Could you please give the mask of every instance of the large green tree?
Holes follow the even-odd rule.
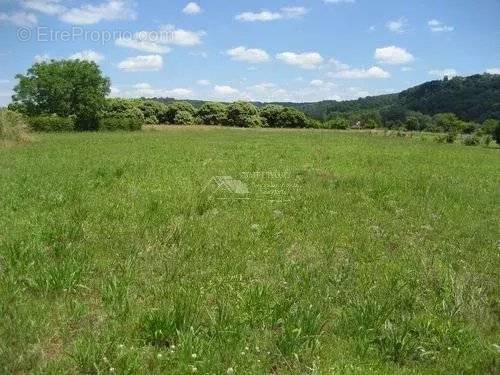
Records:
[[[76,116],[76,127],[81,130],[93,130],[97,128],[99,112],[105,107],[105,99],[110,91],[110,80],[104,76],[96,63],[78,60],[53,60],[49,62],[36,63],[24,74],[20,74],[15,77],[20,81],[14,89],[13,103],[23,106],[28,115],[56,114],[60,116]]]

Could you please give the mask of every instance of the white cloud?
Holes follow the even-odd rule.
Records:
[[[244,12],[235,16],[235,20],[246,22],[268,22],[283,19],[294,19],[302,17],[309,12],[305,7],[293,6],[295,7],[284,7],[277,11],[271,12],[273,11],[263,10],[259,12],[249,12],[251,11]]]
[[[209,86],[211,84],[209,80],[203,79],[201,79],[197,81],[197,84],[203,86]]]
[[[486,72],[490,74],[500,74],[500,68],[489,68],[491,69],[487,69]]]
[[[117,46],[138,50],[144,52],[159,54],[164,54],[170,52],[171,49],[168,47],[152,41],[147,40],[124,38],[119,38],[114,41]]]
[[[231,86],[223,85],[221,86],[218,85],[214,86],[214,93],[219,96],[223,96],[223,97],[235,95],[239,93],[239,91]]]
[[[196,3],[194,2],[189,2],[183,9],[183,13],[190,15],[199,14],[202,10],[200,6]]]
[[[160,70],[163,66],[163,59],[161,55],[147,55],[143,56],[130,57],[119,63],[118,67],[122,70],[127,72],[150,71],[156,71]]]
[[[235,19],[240,21],[249,22],[267,22],[277,20],[283,18],[281,14],[276,12],[264,11],[262,11],[257,13],[255,12],[244,12],[236,16]]]
[[[243,46],[240,46],[235,48],[227,50],[226,53],[230,56],[232,60],[249,62],[250,63],[261,63],[269,61],[270,58],[267,52],[261,49],[257,49],[247,48]]]
[[[36,15],[32,13],[20,12],[16,12],[7,14],[7,13],[0,12],[0,23],[4,22],[11,23],[16,26],[23,27],[30,27],[36,25],[38,22]]]
[[[454,31],[454,27],[450,26],[449,26],[438,20],[434,19],[429,21],[428,20],[428,25],[431,31],[434,32],[450,32]]]
[[[177,29],[172,25],[168,25],[160,27],[160,32],[166,33],[166,37],[164,36],[160,38],[164,43],[169,44],[180,46],[193,46],[198,45],[202,43],[202,37],[206,35],[206,32],[202,31],[192,31],[181,29]]]
[[[413,68],[411,67],[402,67],[401,70],[403,72],[408,72],[413,71]]]
[[[136,13],[132,5],[128,1],[122,0],[109,0],[98,5],[93,5],[87,4],[80,7],[65,9],[59,16],[60,20],[67,23],[79,25],[84,25],[95,24],[101,21],[124,20],[131,20],[136,19]]]
[[[407,19],[403,17],[401,17],[401,18],[387,22],[386,27],[392,32],[401,34],[405,32],[406,31],[407,23]]]
[[[185,88],[164,89],[160,88],[155,88],[150,84],[145,82],[141,82],[136,84],[132,86],[132,90],[125,91],[122,95],[125,97],[129,97],[133,98],[142,97],[148,98],[155,97],[163,97],[186,98],[191,97],[193,93],[191,89]]]
[[[67,9],[61,5],[59,0],[25,0],[20,2],[24,8],[39,12],[46,14],[53,15],[59,14],[65,11]]]
[[[335,59],[336,58],[332,58],[329,61],[329,63],[334,69],[339,70],[346,70],[350,68],[349,65],[344,63],[340,61]]]
[[[333,73],[329,73],[328,75],[333,78],[350,79],[367,79],[372,78],[377,79],[390,78],[390,73],[377,66],[374,66],[368,69],[349,69],[341,70],[337,72]]]
[[[413,55],[404,49],[394,46],[387,46],[389,47],[377,48],[375,52],[375,59],[380,63],[395,65],[405,64],[413,62],[415,59]]]
[[[310,85],[313,86],[318,87],[324,85],[324,81],[317,79],[310,81]]]
[[[112,86],[111,85],[110,92],[109,96],[112,97],[117,97],[121,92],[121,91],[118,87]]]
[[[202,37],[207,34],[201,30],[197,32],[181,29],[177,29],[171,25],[166,25],[155,31],[143,31],[137,32],[130,38],[119,38],[115,40],[115,44],[120,47],[129,48],[145,52],[157,54],[164,54],[170,52],[170,48],[169,45],[173,45],[187,47],[198,45],[202,43]]]
[[[37,63],[47,62],[51,60],[51,58],[49,54],[36,54],[34,58]]]
[[[289,65],[297,66],[304,69],[314,69],[324,61],[323,57],[319,53],[315,52],[296,53],[292,52],[284,52],[276,55],[276,58],[280,60]]]
[[[300,18],[307,14],[308,10],[304,7],[300,7],[296,6],[294,7],[287,7],[281,8],[281,12],[284,18],[292,19],[295,18]]]
[[[458,74],[456,70],[452,68],[446,68],[448,69],[444,69],[438,70],[440,69],[430,70],[429,73],[431,75],[436,76],[440,78],[442,78],[446,76],[451,77],[457,76]]]
[[[81,51],[74,54],[69,57],[71,59],[77,59],[81,60],[98,62],[104,60],[104,56],[101,54],[95,51],[91,50],[83,50],[85,51]]]

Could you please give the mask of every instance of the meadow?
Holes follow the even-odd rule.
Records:
[[[423,137],[388,137],[381,134],[331,131],[170,127],[160,131],[151,129],[133,133],[86,133],[36,134],[30,144],[0,148],[0,373],[253,374],[496,374],[500,355],[500,149],[437,143]]]

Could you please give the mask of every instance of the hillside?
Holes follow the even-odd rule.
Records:
[[[315,119],[324,120],[331,118],[335,113],[344,113],[379,110],[389,107],[395,106],[429,115],[440,113],[454,113],[463,120],[481,122],[489,118],[500,119],[500,75],[484,74],[465,77],[456,77],[449,79],[431,81],[408,89],[400,93],[375,96],[346,101],[323,101],[311,103],[300,103],[282,102],[272,103],[298,109]],[[197,107],[201,106],[205,101],[191,100],[190,103]],[[175,100],[170,98],[154,98],[156,100],[167,103]],[[268,103],[254,102],[258,107]]]

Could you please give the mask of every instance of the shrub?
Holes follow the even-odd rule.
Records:
[[[253,104],[245,102],[235,102],[230,105],[228,109],[227,123],[229,126],[240,127],[257,127],[262,125],[262,122],[259,117],[257,108]]]
[[[182,111],[187,112],[194,116],[196,111],[194,107],[189,103],[180,101],[178,102],[174,102],[168,105],[164,114],[159,119],[161,123],[170,124],[175,124],[175,119],[177,112]]]
[[[436,140],[439,143],[446,143],[451,144],[455,142],[457,137],[457,133],[455,132],[450,132],[448,133],[437,137]]]
[[[462,138],[462,143],[467,146],[475,146],[480,144],[480,139],[478,136],[474,135],[467,135]]]
[[[228,109],[226,105],[219,103],[212,102],[210,103],[206,103],[200,107],[197,113],[197,122],[201,124],[208,125],[224,125],[227,121],[227,113]]]
[[[174,124],[179,125],[191,125],[195,123],[194,117],[193,116],[190,112],[186,111],[178,111],[175,116],[173,122]]]
[[[324,123],[324,128],[331,129],[335,129],[344,130],[348,128],[349,124],[346,118],[342,117],[336,117],[331,119]]]
[[[22,115],[13,111],[5,109],[0,109],[0,140],[4,143],[13,142],[17,143],[26,142],[30,140],[27,134],[28,128],[26,124]]]
[[[304,113],[296,109],[292,108],[284,108],[279,115],[278,120],[279,127],[286,128],[306,128],[308,124],[308,119]]]
[[[447,132],[461,132],[465,127],[465,123],[458,118],[455,114],[451,113],[440,113],[433,116],[434,122],[436,127],[442,131]]]
[[[492,136],[495,140],[497,144],[500,144],[500,122],[497,122],[497,124],[495,128],[493,129]]]
[[[284,108],[283,106],[270,104],[265,106],[260,109],[260,116],[265,120],[266,126],[274,128],[279,127],[280,127],[279,120],[280,122],[280,116]]]
[[[53,115],[51,116],[38,116],[29,118],[29,125],[33,131],[42,132],[66,132],[75,130],[75,121],[74,117],[62,117]]]
[[[110,99],[107,99],[105,107],[101,114],[101,118],[116,117],[132,118],[145,124],[145,118],[143,112],[139,109],[137,104],[132,100],[114,98]]]
[[[489,119],[485,121],[484,121],[480,129],[480,133],[486,135],[492,135],[497,125],[500,124],[500,121],[498,120],[493,119]]]
[[[137,108],[141,111],[144,117],[144,124],[159,124],[161,120],[165,119],[168,108],[165,104],[157,101],[149,100],[136,100],[134,103]]]
[[[113,116],[115,117],[104,117],[99,120],[99,131],[134,131],[141,130],[143,122],[133,117]]]

